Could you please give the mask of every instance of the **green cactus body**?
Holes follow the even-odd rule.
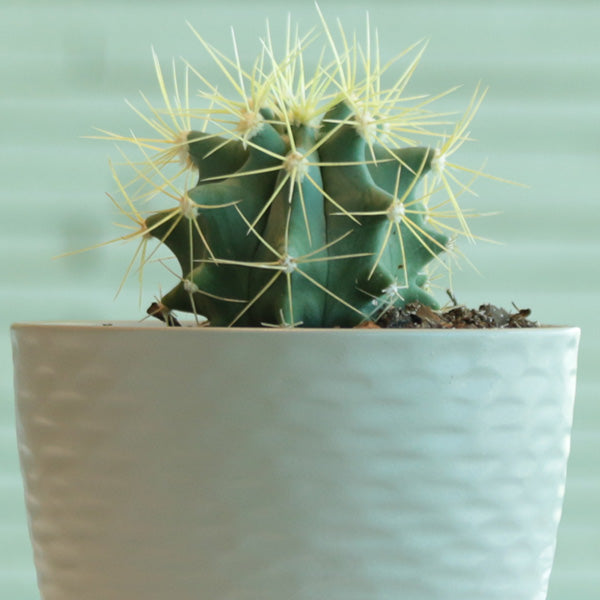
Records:
[[[450,135],[442,136],[441,149],[412,143],[400,148],[386,140],[404,140],[402,131],[424,129],[431,116],[419,106],[412,113],[404,108],[397,120],[389,114],[399,93],[396,87],[383,91],[368,67],[363,83],[355,83],[359,52],[345,52],[342,59],[326,29],[336,59],[329,70],[321,66],[313,80],[305,80],[299,42],[279,64],[266,44],[274,72],[247,75],[237,63],[238,92],[244,95],[243,80],[254,78],[250,97],[234,104],[211,92],[217,98],[220,134],[184,129],[166,132],[161,120],[154,128],[168,138],[188,167],[199,171],[196,185],[182,194],[177,209],[155,211],[144,219],[142,230],[147,239],[148,234],[165,244],[178,261],[181,272],[179,282],[159,300],[162,312],[182,311],[205,317],[212,326],[258,326],[351,327],[376,317],[380,310],[415,300],[437,307],[435,300],[425,290],[428,265],[449,247],[449,234],[459,233],[464,219],[450,185],[457,180],[445,177],[446,159],[467,137],[466,128],[475,110],[465,116]],[[422,180],[433,177],[450,196],[436,205],[444,210],[429,209],[429,193],[422,192]],[[221,124],[221,114],[229,112],[237,124],[232,132]],[[158,157],[168,163],[176,154],[172,147]],[[443,225],[443,218],[456,218],[460,226]],[[217,65],[236,81],[220,59]],[[176,121],[171,103],[164,101]],[[212,115],[202,117],[210,124]],[[163,91],[162,74],[157,68]]]
[[[241,310],[239,305],[247,303],[251,266],[239,263],[252,261],[259,242],[256,237],[248,234],[248,225],[261,211],[273,188],[273,175],[271,171],[260,172],[264,169],[271,169],[278,164],[278,160],[262,150],[280,153],[284,151],[284,142],[272,126],[266,123],[253,139],[253,146],[249,148],[248,156],[242,167],[218,181],[200,183],[187,193],[191,203],[190,210],[180,222],[195,220],[197,227],[192,223],[173,229],[166,240],[182,235],[189,241],[166,241],[172,251],[176,245],[188,255],[201,253],[202,258],[195,258],[193,262],[199,264],[190,270],[189,258],[176,255],[183,271],[182,281],[160,301],[168,309],[211,315],[211,321],[216,325],[229,325]],[[189,252],[190,231],[193,233],[194,247],[198,245],[198,238],[205,240],[199,251]],[[150,226],[154,217],[146,222]],[[217,176],[223,175],[222,170]],[[233,160],[229,166],[234,166]]]
[[[318,287],[327,285],[327,267],[325,246],[327,233],[323,205],[323,197],[319,190],[322,185],[320,169],[313,163],[318,162],[318,154],[309,150],[315,144],[314,131],[306,127],[293,129],[294,147],[289,147],[286,154],[285,165],[275,179],[275,190],[280,189],[271,204],[262,238],[265,242],[259,245],[255,259],[259,264],[275,260],[279,269],[274,273],[256,267],[251,276],[250,298],[256,298],[251,314],[253,323],[288,324],[299,322],[306,326],[318,327],[322,325],[326,294]],[[287,175],[287,181],[281,186]]]

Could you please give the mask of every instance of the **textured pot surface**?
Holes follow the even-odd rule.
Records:
[[[541,600],[545,599],[563,498],[572,414],[579,329],[571,328],[512,330],[247,330],[41,324],[13,326],[19,446],[38,578],[43,600],[427,600]]]

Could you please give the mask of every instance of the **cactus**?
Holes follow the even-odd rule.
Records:
[[[417,300],[435,308],[438,304],[428,291],[428,269],[433,263],[448,268],[443,252],[454,253],[450,243],[458,234],[473,239],[457,199],[470,187],[458,175],[476,176],[481,173],[453,164],[451,156],[468,138],[468,127],[485,93],[477,89],[463,117],[453,124],[429,108],[441,96],[406,98],[405,89],[424,50],[415,44],[383,67],[368,20],[366,44],[351,43],[341,27],[334,33],[319,10],[323,48],[312,77],[306,74],[306,50],[316,45],[312,32],[301,38],[289,25],[285,55],[278,60],[268,29],[260,55],[249,72],[242,68],[234,38],[235,58],[229,58],[195,34],[239,99],[228,98],[186,61],[184,84],[174,78],[174,98],[169,94],[157,55],[153,56],[165,107],[159,110],[144,98],[150,113],[135,110],[159,137],[123,136],[104,131],[102,137],[135,145],[143,159],[135,162],[122,152],[134,176],[125,183],[112,168],[122,199],[117,205],[137,225],[133,232],[118,239],[140,238],[140,270],[152,258],[145,247],[152,238],[166,247],[177,260],[180,271],[168,268],[179,281],[148,310],[171,323],[173,310],[204,317],[212,326],[259,326],[350,327],[375,318],[386,308]],[[190,109],[188,97],[190,75],[199,78],[204,109]],[[176,206],[141,214],[141,203],[159,197],[170,197]],[[395,70],[399,60],[410,61],[392,87],[383,87],[382,73]],[[431,145],[420,142],[423,138],[434,141]]]

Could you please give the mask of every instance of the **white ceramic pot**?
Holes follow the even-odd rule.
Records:
[[[541,600],[545,599],[563,498],[572,414],[579,329],[567,328],[508,330],[262,330],[42,324],[13,326],[18,435],[33,546],[42,598],[48,600]]]

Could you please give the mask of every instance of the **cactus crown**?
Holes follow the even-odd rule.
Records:
[[[319,10],[321,34],[301,36],[289,24],[284,58],[277,58],[268,28],[259,56],[249,71],[243,69],[234,39],[234,58],[228,57],[194,33],[234,93],[228,96],[187,61],[183,81],[177,79],[174,66],[173,93],[169,92],[156,54],[153,59],[165,107],[157,109],[145,98],[147,112],[133,108],[156,135],[148,137],[124,136],[104,131],[102,137],[134,146],[142,158],[134,161],[121,152],[134,175],[125,182],[112,168],[121,198],[115,204],[136,224],[133,232],[117,239],[139,239],[140,272],[151,256],[146,245],[153,239],[166,246],[178,261],[179,269],[167,267],[178,281],[148,312],[170,322],[173,311],[185,311],[216,326],[262,326],[350,327],[376,317],[383,309],[416,300],[435,307],[437,302],[428,293],[431,265],[449,266],[442,253],[454,255],[453,240],[458,234],[473,239],[457,199],[471,184],[459,175],[472,179],[481,173],[455,165],[453,155],[469,137],[469,124],[486,92],[477,88],[462,118],[452,124],[429,108],[442,95],[408,98],[405,89],[423,52],[423,45],[414,45],[386,64],[381,61],[376,37],[367,21],[366,42],[362,45],[347,36],[341,26],[330,27]],[[306,50],[320,37],[324,45],[311,76],[306,72]],[[189,103],[190,77],[198,78],[204,108],[192,108]],[[409,63],[391,87],[384,87],[382,74],[396,70],[399,58]],[[157,196],[169,200],[169,209],[142,211],[143,204]]]

